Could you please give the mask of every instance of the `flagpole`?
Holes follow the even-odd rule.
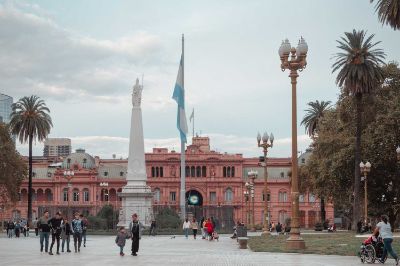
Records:
[[[186,193],[185,188],[186,187],[185,182],[185,175],[186,177],[185,168],[185,141],[181,139],[181,187],[180,200],[181,214],[183,221],[186,217],[186,211],[185,207],[186,203],[185,194]],[[184,91],[184,36],[182,33],[182,84],[183,88],[182,88]]]

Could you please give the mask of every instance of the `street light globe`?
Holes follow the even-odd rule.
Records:
[[[283,45],[284,47],[284,41],[282,41],[281,45],[278,51],[279,56],[282,57],[284,56],[284,52],[283,49],[284,51]]]
[[[304,38],[302,37],[301,37],[298,44],[297,49],[296,49],[299,54],[300,52],[300,55],[303,55],[307,53],[308,51],[308,46]]]
[[[282,53],[285,54],[289,54],[291,50],[291,45],[288,39],[284,39],[286,40],[282,43],[281,48],[282,46]]]
[[[396,153],[399,154],[400,154],[400,146],[398,146],[396,150]]]
[[[365,166],[363,162],[360,162],[359,166],[360,164],[360,168],[364,168],[364,166]]]
[[[264,143],[268,142],[269,136],[267,132],[266,131],[263,135],[262,139]]]
[[[366,168],[370,169],[371,167],[371,163],[367,161],[367,163],[365,165]]]

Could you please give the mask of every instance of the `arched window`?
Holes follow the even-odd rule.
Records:
[[[190,174],[191,177],[195,177],[195,168],[193,165],[191,168],[191,176]]]
[[[235,168],[233,165],[231,168],[231,177],[235,177]]]
[[[206,177],[207,170],[206,166],[203,166],[202,169],[202,177]]]
[[[155,177],[155,167],[151,167],[151,176],[154,177]]]
[[[156,177],[159,177],[159,167],[156,167]]]
[[[231,175],[231,167],[228,166],[227,169],[227,177],[230,177]]]
[[[36,194],[34,189],[32,189],[32,201],[37,201],[37,194]]]
[[[74,189],[73,192],[73,200],[74,202],[78,202],[79,200],[79,190],[78,189]]]
[[[186,177],[190,177],[190,168],[191,167],[187,166],[185,168],[185,175]]]
[[[196,177],[201,177],[201,168],[202,167],[198,166],[196,168]]]
[[[299,201],[300,203],[304,202],[304,196],[305,195],[301,194],[299,196]]]
[[[67,162],[66,168],[70,168],[71,159],[69,158],[68,157]]]
[[[160,167],[160,177],[163,177],[163,167]]]
[[[280,212],[279,210],[278,221],[279,223],[284,224],[285,224],[285,222],[288,217],[287,212],[283,210],[281,210]]]
[[[271,196],[269,191],[268,193],[267,191],[267,200],[269,203],[271,199],[270,195]],[[262,201],[265,201],[265,193],[263,190],[262,197]]]
[[[283,191],[280,191],[278,197],[279,202],[287,202],[287,192]]]
[[[314,195],[310,193],[309,196],[309,201],[310,203],[314,203],[315,201],[315,196]]]
[[[227,172],[226,174],[227,170],[226,172],[226,168],[224,165],[223,170],[223,177],[226,177]]]
[[[51,190],[50,189],[46,189],[45,192],[46,201],[49,202],[51,202],[53,199],[53,195]]]
[[[86,168],[87,159],[85,158],[83,158],[83,168]]]
[[[233,192],[231,188],[227,188],[229,189],[226,189],[225,194],[225,201],[228,202],[232,202],[233,198]]]
[[[83,201],[85,202],[89,202],[89,191],[86,187],[83,191]]]
[[[154,199],[156,202],[160,202],[161,192],[159,188],[156,188],[154,191]]]
[[[62,199],[64,202],[68,202],[68,188],[64,188],[63,191]]]

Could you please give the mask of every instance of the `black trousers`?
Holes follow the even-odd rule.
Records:
[[[133,236],[132,239],[132,245],[131,249],[132,253],[137,253],[139,249],[139,237],[137,236]]]
[[[77,251],[77,249],[80,250],[82,239],[82,233],[78,233],[76,232],[73,234],[74,244],[75,251]]]
[[[50,248],[50,252],[52,252],[52,249],[56,240],[57,243],[57,252],[59,252],[60,242],[60,234],[58,233],[52,233],[52,242]]]

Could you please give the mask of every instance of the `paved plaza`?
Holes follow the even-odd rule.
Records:
[[[215,241],[211,242],[199,239],[186,239],[182,236],[170,237],[172,236],[143,237],[140,243],[139,257],[130,256],[130,240],[125,248],[126,257],[120,257],[118,247],[114,244],[114,236],[89,236],[86,249],[82,247],[81,253],[64,253],[52,256],[39,252],[39,238],[32,236],[28,238],[8,239],[3,234],[0,238],[0,257],[1,265],[79,265],[84,266],[93,265],[97,266],[104,265],[174,265],[297,265],[319,266],[340,265],[362,265],[357,257],[331,256],[273,253],[258,253],[247,250],[240,250],[235,240],[230,239],[227,235],[222,235],[219,242]],[[394,261],[389,261],[389,266]]]

